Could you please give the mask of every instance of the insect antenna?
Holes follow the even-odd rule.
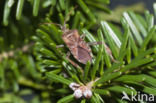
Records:
[[[46,25],[51,24],[53,24],[60,27],[62,30],[63,28],[63,26],[62,25],[57,23],[51,23],[53,22],[49,23],[42,23],[38,25],[48,24]]]
[[[46,25],[50,24],[53,24],[60,27],[62,31],[66,32],[64,31],[68,30],[66,28],[66,23],[68,18],[72,13],[72,11],[76,8],[78,7],[76,5],[75,7],[71,9],[65,18],[63,25],[63,27],[61,24],[50,22],[52,23],[42,23],[38,25],[48,24]]]
[[[73,10],[77,8],[79,6],[75,6],[75,7],[71,9],[65,18],[62,29],[64,32],[66,29],[66,24],[68,17],[72,14]]]

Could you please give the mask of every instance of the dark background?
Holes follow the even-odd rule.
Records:
[[[152,13],[153,13],[153,3],[156,2],[156,0],[110,0],[110,8],[113,9],[119,5],[132,5],[136,3],[143,2],[144,2],[145,5],[148,10]]]

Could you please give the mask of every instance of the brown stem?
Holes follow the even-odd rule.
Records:
[[[7,51],[9,52],[4,52],[0,54],[0,62],[5,58],[13,57],[16,52],[20,51],[25,52],[29,51],[29,49],[32,45],[33,46],[34,43],[30,43],[30,44],[25,45],[21,48],[16,48],[18,49]]]

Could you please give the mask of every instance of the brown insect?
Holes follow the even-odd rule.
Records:
[[[79,35],[78,30],[74,29],[75,30],[70,30],[66,28],[66,25],[67,17],[71,15],[72,11],[70,11],[64,21],[64,22],[63,26],[59,24],[53,23],[52,24],[58,25],[61,29],[63,33],[62,38],[65,43],[69,49],[71,51],[67,53],[67,57],[70,61],[71,63],[72,61],[72,64],[76,65],[73,61],[68,58],[70,54],[71,53],[74,57],[77,60],[81,63],[86,64],[88,60],[89,61],[91,62],[92,58],[91,54],[92,54],[91,50],[89,46],[84,40],[85,39],[83,39],[85,35],[81,35],[81,36]],[[65,46],[63,45],[58,45],[57,48]],[[48,22],[47,24],[49,24]]]
[[[89,61],[91,62],[92,58],[91,54],[91,50],[88,44],[83,40],[82,35],[81,37],[76,29],[75,30],[63,29],[63,33],[62,38],[65,43],[76,60],[77,60],[81,63],[86,64],[88,60]]]
[[[74,57],[74,58],[80,62],[80,63],[85,64],[89,61],[91,62],[92,60],[92,52],[89,46],[89,44],[89,43],[86,43],[84,40],[85,35],[83,34],[80,36],[78,32],[78,30],[74,29],[75,30],[70,30],[66,28],[66,24],[67,18],[65,18],[63,26],[59,24],[53,23],[51,23],[59,26],[60,26],[61,29],[63,33],[62,38],[65,43],[69,49],[71,51],[69,52],[67,53],[67,57],[70,62],[71,63],[75,66],[77,67],[78,65],[71,60],[69,59],[70,53],[71,52],[71,53]],[[90,43],[90,46],[91,45],[102,44],[98,42],[93,42],[95,43]],[[65,46],[63,45],[58,45],[57,48]],[[111,50],[109,48],[105,49],[110,52]],[[68,16],[72,13],[71,10],[67,16]],[[109,53],[109,55],[113,55],[110,53]],[[106,48],[106,44],[104,44],[105,46]]]
[[[65,43],[69,49],[71,51],[67,53],[69,54],[71,52],[75,59],[79,61],[81,63],[86,64],[89,60],[91,63],[92,59],[92,52],[89,46],[90,45],[104,44],[105,47],[107,52],[110,56],[113,62],[115,62],[117,61],[113,58],[112,53],[110,49],[105,43],[99,42],[92,42],[86,43],[84,40],[85,35],[83,34],[80,36],[78,32],[79,31],[75,29],[73,30],[66,29],[65,23],[64,26],[62,28],[63,33],[62,38]],[[69,58],[69,55],[68,56]]]

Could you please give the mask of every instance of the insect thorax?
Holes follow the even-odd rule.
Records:
[[[65,30],[67,31],[63,33],[62,38],[67,46],[70,50],[74,57],[80,62],[84,64],[86,64],[87,61],[91,61],[92,59],[91,54],[90,56],[91,52],[91,51],[89,47],[85,41],[81,38],[80,37],[80,36],[77,30]]]
[[[63,33],[62,37],[64,41],[66,44],[70,43],[74,43],[78,42],[78,40],[80,37],[77,30],[67,30],[67,31]]]

